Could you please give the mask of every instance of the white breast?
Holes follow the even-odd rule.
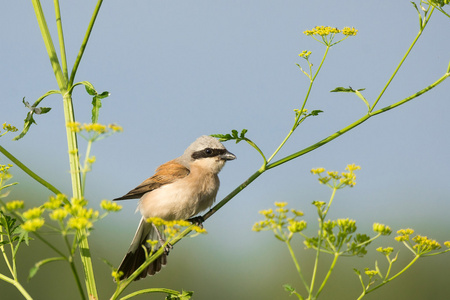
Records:
[[[165,185],[144,195],[140,200],[138,208],[145,218],[154,217],[158,217],[167,220],[185,220],[196,215],[210,207],[213,203],[216,197],[219,186],[219,180],[217,174],[209,172],[205,172],[201,165],[192,165],[190,174],[182,179],[170,184]]]

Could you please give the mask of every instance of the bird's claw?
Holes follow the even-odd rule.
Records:
[[[205,221],[203,217],[201,216],[197,216],[195,217],[190,218],[186,221],[192,222],[191,223],[196,225],[200,227],[201,228],[203,228],[203,222]]]

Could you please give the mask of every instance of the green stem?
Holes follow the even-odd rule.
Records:
[[[84,165],[81,171],[82,175],[82,186],[81,184],[82,189],[81,193],[83,197],[85,193],[86,183],[86,178],[88,170],[88,165],[89,157],[92,145],[92,141],[91,138],[88,142],[86,151],[85,156]]]
[[[66,81],[61,68],[58,57],[56,53],[52,39],[48,28],[42,8],[39,0],[32,0],[32,2],[39,26],[48,55],[59,87],[63,95],[67,88],[67,81]]]
[[[32,171],[27,167],[19,160],[4,148],[0,145],[0,152],[5,156],[14,164],[24,171],[25,173],[51,191],[55,194],[62,194],[59,190]]]
[[[269,163],[281,149],[293,133],[298,126],[299,124],[298,122],[302,115],[302,113],[305,107],[312,89],[313,84],[323,65],[327,55],[330,48],[330,46],[327,46],[325,52],[323,56],[320,64],[316,72],[312,78],[310,76],[310,82],[305,98],[297,116],[294,121],[294,125],[293,126],[283,141],[269,158],[266,163]],[[311,73],[311,69],[310,67],[310,71]]]
[[[85,282],[89,298],[92,299],[98,299],[98,295],[95,280],[90,251],[87,236],[87,229],[77,231],[77,237],[79,244],[80,254],[85,276]],[[66,126],[66,130],[69,155],[69,161],[71,173],[73,198],[82,198],[82,194],[80,172],[80,165],[76,133]],[[75,122],[73,104],[71,94],[67,93],[63,96],[65,123]]]
[[[18,281],[10,278],[2,274],[0,274],[0,279],[15,286],[24,297],[24,298],[28,300],[32,300],[33,299],[24,288]]]
[[[366,115],[361,118],[355,122],[342,129],[322,140],[310,146],[279,160],[267,165],[267,170],[274,168],[291,160],[303,155],[316,149],[326,144],[354,128],[364,122],[371,117],[369,116],[371,115]]]
[[[419,255],[416,255],[412,261],[400,271],[389,279],[383,281],[383,282],[376,286],[371,289],[366,290],[365,293],[366,294],[370,293],[383,286],[394,279],[401,275],[403,273],[415,263],[420,257]]]
[[[15,274],[14,270],[9,261],[5,248],[4,248],[6,244],[2,244],[0,247],[3,256],[8,268],[10,272],[14,277],[14,278],[16,277]],[[1,234],[0,237],[0,241],[2,242],[4,241],[4,237],[3,234]],[[2,226],[1,228],[0,226],[0,233],[2,233]],[[11,244],[12,246],[12,243]]]
[[[63,32],[61,15],[59,3],[59,0],[54,0],[55,12],[57,28],[59,41],[62,69],[65,80],[67,83],[68,77],[67,61],[66,56],[65,45]]]
[[[73,260],[73,259],[72,255],[69,260],[69,264],[73,275],[75,279],[76,283],[78,289],[82,300],[85,300],[86,298],[85,293],[82,286],[81,282]]]
[[[434,88],[441,83],[450,76],[450,72],[447,72],[435,82],[432,84],[423,89],[408,97],[398,102],[383,108],[371,113],[370,116],[375,116],[375,115],[383,113],[397,107],[406,103],[420,96],[425,93]]]
[[[309,294],[310,290],[308,285],[302,274],[300,266],[296,258],[295,254],[289,241],[290,240],[285,240],[286,245],[287,245],[291,256],[293,260],[298,273],[300,277],[302,282],[306,289],[308,294]]]
[[[433,12],[434,8],[433,8],[428,16],[425,20],[424,26],[420,29],[418,33],[408,49],[398,65],[382,90],[369,110],[369,113],[371,113],[389,86],[399,70],[408,56],[418,40],[422,34]]]
[[[100,8],[102,4],[103,0],[98,0],[97,4],[95,8],[89,24],[84,38],[73,67],[72,70],[69,82],[69,86],[73,85],[73,84],[77,70],[81,61],[83,55],[92,31],[94,25],[99,12]]]
[[[165,288],[150,288],[148,289],[144,289],[128,294],[128,295],[121,298],[120,299],[120,300],[124,300],[129,299],[138,295],[148,293],[163,293],[178,296],[181,294],[177,291]]]
[[[218,203],[206,213],[202,216],[205,221],[215,213],[233,198],[262,174],[265,172],[265,166],[263,165],[259,170],[252,175],[244,182],[235,189],[230,193],[222,200]]]
[[[339,253],[337,252],[334,253],[334,258],[330,267],[324,279],[315,296],[314,299],[317,299],[325,286],[328,280],[331,275],[332,271],[333,271],[339,257]]]
[[[320,253],[321,252],[320,250],[322,241],[323,231],[323,226],[324,216],[323,216],[319,218],[320,226],[320,230],[318,238],[318,242],[316,251],[316,255],[313,269],[313,273],[311,277],[311,282],[310,286],[309,295],[308,299],[312,299],[312,295],[314,288],[315,281],[318,268]]]

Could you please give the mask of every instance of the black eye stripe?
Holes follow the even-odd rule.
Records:
[[[217,149],[207,148],[202,150],[194,152],[191,157],[194,159],[197,159],[210,157],[214,157],[225,154],[228,151],[225,149]]]

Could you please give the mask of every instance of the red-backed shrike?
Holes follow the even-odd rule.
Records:
[[[232,160],[237,157],[228,151],[217,139],[209,136],[201,136],[186,149],[183,155],[158,167],[154,175],[143,182],[125,195],[114,200],[136,199],[140,197],[138,209],[143,216],[127,253],[117,270],[123,272],[121,280],[129,277],[145,260],[145,251],[143,246],[147,248],[147,254],[151,249],[148,240],[161,240],[161,236],[157,229],[145,220],[151,217],[158,217],[165,220],[186,220],[207,209],[214,203],[219,187],[219,181],[218,174],[228,160]],[[148,266],[136,279],[145,278],[147,274],[152,275],[160,271],[162,266],[167,263],[167,254],[166,250],[162,255]]]

